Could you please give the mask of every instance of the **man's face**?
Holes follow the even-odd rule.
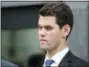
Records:
[[[40,46],[42,49],[51,50],[56,48],[60,46],[60,44],[62,37],[62,31],[58,25],[57,23],[56,25],[56,17],[52,16],[40,16],[39,19],[38,25],[39,29],[38,27],[39,31],[38,29],[39,34]]]

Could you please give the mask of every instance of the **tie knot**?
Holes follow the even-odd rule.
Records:
[[[46,67],[50,67],[51,65],[54,61],[50,59],[48,61],[47,59],[45,63]]]

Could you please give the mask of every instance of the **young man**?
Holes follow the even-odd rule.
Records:
[[[62,2],[57,2],[59,3],[53,3],[47,4],[43,6],[39,13],[38,29],[39,34],[40,46],[42,49],[46,51],[46,52],[45,56],[40,56],[39,54],[37,58],[37,56],[32,56],[32,57],[29,61],[29,66],[40,67],[44,66],[47,67],[45,66],[49,67],[51,66],[55,67],[53,66],[60,67],[88,67],[88,66],[87,62],[86,62],[79,58],[73,55],[70,51],[68,47],[67,40],[67,39],[70,34],[72,30],[73,22],[73,14],[69,6]],[[35,62],[37,63],[34,63]]]

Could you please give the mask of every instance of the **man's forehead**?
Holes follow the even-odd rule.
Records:
[[[43,19],[47,20],[52,19],[56,19],[56,17],[54,16],[45,16],[39,15],[39,19]]]
[[[39,19],[38,24],[41,25],[49,25],[57,23],[56,22],[56,20],[54,16],[40,16]]]

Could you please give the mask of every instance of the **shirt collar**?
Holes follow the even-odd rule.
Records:
[[[55,60],[53,61],[57,64],[59,64],[63,58],[67,53],[69,50],[69,48],[67,46],[66,48],[62,50],[56,54],[51,58],[50,59]],[[49,59],[49,57],[46,55],[45,61]]]

